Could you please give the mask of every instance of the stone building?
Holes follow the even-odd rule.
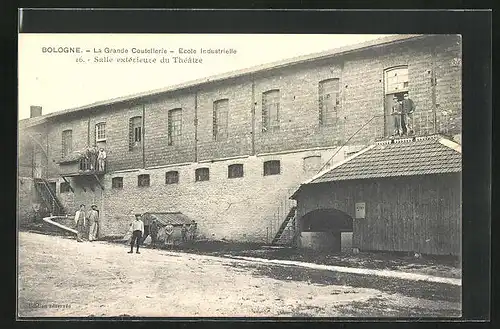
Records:
[[[74,213],[80,203],[99,205],[103,235],[123,235],[136,212],[179,212],[197,221],[200,238],[277,243],[280,232],[294,227],[295,203],[290,197],[300,184],[324,169],[367,146],[392,134],[389,100],[407,91],[416,106],[414,118],[415,137],[438,133],[457,139],[461,132],[461,41],[460,36],[442,35],[399,35],[365,43],[216,76],[158,90],[95,103],[44,115],[34,106],[31,118],[19,122],[19,187],[18,215],[21,221],[29,221],[27,211],[35,203],[46,204],[52,213]],[[80,161],[85,149],[94,146],[104,148],[107,154],[105,171],[88,170]]]

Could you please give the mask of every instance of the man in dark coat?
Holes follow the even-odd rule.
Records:
[[[393,120],[394,126],[394,130],[393,135],[401,136],[402,134],[402,127],[401,122],[402,116],[402,112],[401,108],[402,106],[400,102],[396,96],[393,97],[392,113],[391,113]]]

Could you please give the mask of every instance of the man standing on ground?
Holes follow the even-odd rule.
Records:
[[[97,210],[97,206],[95,205],[96,204],[92,205],[87,217],[88,217],[89,222],[90,226],[89,233],[89,241],[97,240],[98,236],[98,232],[99,226],[98,219],[99,221],[99,215]]]
[[[134,220],[131,225],[132,229],[131,246],[131,250],[127,253],[133,253],[134,241],[136,244],[136,254],[140,254],[139,250],[139,246],[141,238],[144,233],[144,224],[142,220],[141,219],[141,214],[135,214],[135,220]]]
[[[79,209],[80,210],[76,211],[75,218],[74,218],[77,230],[77,239],[78,243],[83,241],[82,239],[85,228],[85,221],[86,217],[85,210],[85,205],[81,204]]]
[[[183,243],[187,242],[187,232],[188,230],[186,224],[183,224],[181,230],[182,241]]]

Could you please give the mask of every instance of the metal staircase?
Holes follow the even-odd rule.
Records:
[[[50,187],[46,180],[42,178],[34,178],[34,183],[38,194],[41,198],[46,207],[50,210],[51,214],[55,216],[58,215],[65,215],[65,211],[64,207],[61,202],[57,197],[54,191]]]
[[[293,239],[295,230],[295,222],[297,206],[293,206],[289,211],[285,219],[282,223],[271,242],[272,245],[285,245],[291,243]]]

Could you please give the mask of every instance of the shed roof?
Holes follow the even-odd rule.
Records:
[[[301,185],[305,185],[338,181],[379,178],[422,175],[461,172],[462,168],[461,145],[440,135],[431,135],[431,136],[385,140],[369,146],[352,156],[321,172]]]
[[[164,226],[170,224],[174,226],[178,226],[180,225],[187,224],[185,225],[191,224],[192,220],[188,217],[180,212],[147,212],[143,214],[142,219],[145,225],[149,225],[152,220],[156,218],[160,225]]]

